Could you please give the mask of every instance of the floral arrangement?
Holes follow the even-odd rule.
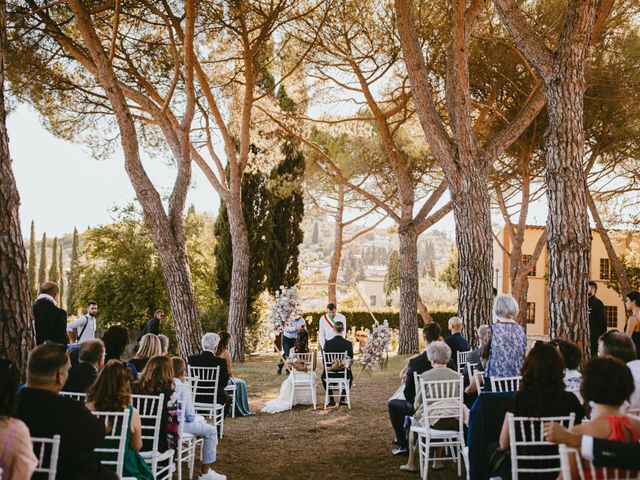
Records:
[[[364,330],[368,336],[364,345],[361,350],[358,361],[362,366],[364,370],[371,370],[376,366],[382,367],[386,364],[387,358],[387,354],[391,342],[392,332],[387,320],[384,320],[381,325],[376,319],[370,332],[369,329]]]
[[[288,288],[281,286],[275,294],[275,301],[269,305],[268,316],[268,322],[271,329],[276,336],[283,331],[285,323],[291,320],[295,319],[297,310],[299,303],[299,295],[296,286]]]

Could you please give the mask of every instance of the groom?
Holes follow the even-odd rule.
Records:
[[[349,359],[353,360],[353,343],[345,338],[345,330],[343,320],[335,320],[335,334],[333,338],[325,342],[323,349],[323,353],[339,353],[346,352]],[[339,377],[343,375],[344,369],[337,366],[331,366],[328,370],[323,372],[321,380],[326,391],[326,383],[327,377]],[[353,377],[350,365],[347,369],[347,377],[349,381],[349,389],[351,386]],[[346,393],[344,390],[341,392],[340,405],[347,405],[346,398]],[[335,406],[335,401],[331,394],[328,406]]]
[[[346,333],[346,320],[345,316],[337,312],[336,305],[330,302],[327,306],[327,313],[321,316],[319,323],[318,339],[322,350],[324,350],[325,342],[334,338],[336,334],[336,322],[341,322]]]

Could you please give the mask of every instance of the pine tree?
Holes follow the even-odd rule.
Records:
[[[65,281],[64,279],[65,275],[64,270],[63,247],[62,238],[59,243],[58,254],[59,281],[59,304],[60,308],[64,309],[65,301],[64,303],[65,287]]]
[[[318,222],[315,222],[312,237],[312,243],[316,245],[319,244],[319,229]]]
[[[384,284],[383,286],[385,294],[389,297],[393,291],[400,287],[400,259],[398,250],[393,250],[389,258],[387,266],[387,271],[384,278]]]
[[[78,273],[79,265],[79,237],[77,228],[74,228],[73,237],[72,249],[71,253],[70,266],[67,279],[68,280],[67,293],[67,307],[70,314],[76,314],[78,307],[78,303],[76,297],[76,293],[78,288],[79,272]]]
[[[45,282],[47,279],[47,243],[46,232],[43,234],[40,246],[40,260],[38,272],[38,286]]]
[[[54,237],[52,248],[52,259],[48,277],[50,281],[59,284],[60,276],[58,266],[58,238]]]
[[[37,295],[38,288],[37,281],[36,273],[37,265],[37,252],[35,232],[35,223],[32,219],[31,225],[30,242],[29,246],[28,269],[28,277],[31,294],[34,299]]]

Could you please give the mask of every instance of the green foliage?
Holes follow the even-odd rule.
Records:
[[[67,279],[68,286],[67,287],[67,306],[69,313],[73,315],[77,313],[79,305],[76,299],[76,294],[78,286],[79,266],[79,247],[80,249],[79,240],[79,236],[77,228],[74,227],[72,249],[71,253],[70,266]]]
[[[400,259],[398,250],[393,250],[390,255],[387,266],[387,271],[384,278],[384,282],[383,286],[384,290],[386,296],[389,297],[391,293],[400,286]]]
[[[432,258],[429,263],[429,269],[428,274],[430,278],[435,279],[436,277],[435,263],[434,262]]]
[[[60,290],[59,294],[59,298],[60,308],[64,309],[65,301],[64,303],[65,297],[65,290],[64,269],[63,248],[61,239],[59,243],[58,254],[59,286]]]
[[[456,250],[454,249],[451,253],[447,264],[440,274],[439,276],[439,280],[448,286],[451,290],[457,290],[459,286],[458,267],[458,255]]]
[[[631,250],[619,256],[620,261],[626,273],[631,288],[634,292],[640,290],[640,250],[636,251]],[[617,275],[611,275],[611,278],[606,283],[608,287],[614,289],[623,298],[628,292],[622,291],[618,281]]]
[[[141,219],[141,214],[132,206],[114,212],[114,223],[89,230],[83,234],[83,245],[84,261],[79,262],[78,271],[80,280],[74,297],[75,307],[90,299],[97,301],[100,307],[99,323],[102,328],[117,323],[137,330],[158,308],[164,309],[166,313],[170,312],[169,303],[158,255],[147,227]],[[217,330],[221,302],[216,299],[214,292],[213,261],[212,250],[213,242],[212,227],[213,222],[210,218],[197,215],[193,212],[185,218],[185,232],[188,250],[189,262],[192,267],[192,277],[199,313],[208,329]],[[169,321],[162,329],[170,334],[172,328]]]
[[[368,311],[356,310],[351,311],[339,310],[347,319],[347,331],[354,327],[358,330],[370,329],[373,323],[373,319]],[[304,313],[308,332],[312,338],[317,338],[318,328],[318,321],[325,311],[309,311]],[[372,311],[378,321],[388,320],[390,328],[399,329],[399,312],[395,311]],[[438,323],[442,330],[443,336],[446,336],[448,319],[456,313],[455,311],[446,311],[431,311],[429,312],[435,323]],[[424,325],[421,318],[416,312],[417,325]]]
[[[47,280],[47,243],[46,232],[44,232],[42,238],[40,245],[40,259],[38,273],[38,286]]]
[[[36,299],[38,288],[36,275],[37,261],[36,245],[35,228],[35,224],[32,220],[31,227],[29,248],[28,267],[28,279],[32,298]]]
[[[60,277],[60,273],[58,267],[58,238],[54,237],[52,248],[52,260],[48,275],[48,280],[54,282],[59,285]]]

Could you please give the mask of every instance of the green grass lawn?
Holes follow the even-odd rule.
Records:
[[[418,479],[419,475],[400,471],[399,467],[405,459],[392,456],[390,442],[394,437],[387,413],[387,401],[399,385],[398,374],[407,361],[408,357],[391,356],[385,370],[360,375],[354,370],[355,381],[352,390],[352,411],[345,407],[334,407],[322,411],[324,390],[318,381],[318,410],[314,411],[311,406],[296,406],[293,410],[273,415],[258,413],[267,401],[278,396],[283,376],[276,376],[277,355],[252,356],[243,365],[234,365],[234,375],[247,381],[250,406],[255,416],[225,420],[225,437],[219,443],[215,470],[228,476],[229,480],[244,479],[280,480],[297,479]],[[452,462],[447,462],[447,469],[439,472],[430,472],[429,477],[435,480],[457,478]]]

